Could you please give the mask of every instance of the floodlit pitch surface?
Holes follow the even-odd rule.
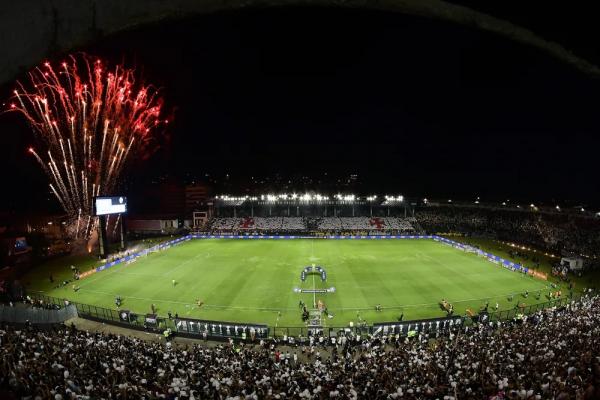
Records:
[[[48,289],[49,282],[32,282],[32,289],[44,290],[45,294],[113,309],[115,295],[123,297],[122,307],[138,313],[148,313],[152,304],[156,305],[159,315],[166,316],[168,311],[183,317],[242,322],[266,323],[272,326],[302,326],[299,301],[303,300],[309,308],[319,299],[325,303],[334,318],[323,318],[325,326],[345,326],[351,321],[356,324],[361,318],[368,323],[394,321],[403,313],[404,320],[445,316],[438,304],[442,298],[454,304],[455,314],[463,315],[468,307],[477,312],[488,300],[491,311],[500,302],[500,309],[512,308],[518,302],[532,303],[545,301],[535,299],[534,292],[543,290],[546,295],[546,282],[505,269],[471,253],[467,253],[431,240],[326,240],[322,239],[282,240],[195,240],[143,257],[128,265],[119,265],[77,282],[80,288],[76,293],[70,288]],[[309,274],[304,283],[300,279],[302,268],[313,264],[322,266],[327,271],[327,281],[322,283],[320,275]],[[294,292],[294,288],[327,288],[336,287],[335,293],[313,295]],[[373,310],[378,303],[384,310],[379,312]],[[510,293],[516,294],[512,303],[507,298]],[[527,299],[522,295],[525,291],[531,292]],[[204,303],[200,308],[196,303],[197,299]]]

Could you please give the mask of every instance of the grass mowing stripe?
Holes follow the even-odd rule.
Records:
[[[326,323],[331,326],[344,326],[359,316],[371,322],[396,320],[400,310],[405,310],[405,319],[438,317],[444,315],[437,305],[442,296],[455,303],[455,312],[462,314],[467,307],[477,311],[483,300],[498,301],[502,308],[514,308],[507,298],[510,293],[534,292],[547,287],[537,280],[492,264],[484,259],[429,240],[389,240],[365,241],[312,239],[304,240],[207,240],[187,242],[168,250],[142,257],[132,265],[115,266],[81,282],[81,290],[75,294],[69,287],[49,288],[48,282],[33,281],[28,290],[42,289],[49,295],[114,309],[113,296],[120,295],[125,299],[125,307],[137,313],[150,309],[151,302],[157,305],[160,315],[165,315],[167,310],[194,318],[248,322],[277,323],[281,326],[301,326],[299,299],[315,304],[320,298],[336,316]],[[302,284],[300,277],[301,268],[314,263],[327,270],[328,282],[322,282],[313,275],[312,289],[336,286],[336,293],[318,294],[299,294],[292,292],[295,287],[311,288],[310,280]],[[529,304],[538,302],[530,296],[518,300]],[[374,312],[376,303],[385,307],[382,312]],[[206,304],[199,308],[195,306],[198,298]],[[175,288],[171,283],[171,276],[178,282]]]

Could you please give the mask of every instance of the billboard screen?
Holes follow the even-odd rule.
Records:
[[[102,215],[118,214],[127,212],[127,201],[126,197],[122,196],[118,196],[114,197],[95,197],[95,215],[99,216]]]

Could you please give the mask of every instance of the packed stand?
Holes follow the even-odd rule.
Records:
[[[215,234],[263,234],[294,233],[315,231],[323,233],[336,234],[372,235],[397,234],[415,234],[414,218],[384,217],[328,217],[314,218],[292,217],[253,217],[229,218],[214,218],[210,225],[210,231]]]
[[[368,235],[408,234],[414,234],[415,230],[408,218],[390,217],[326,217],[317,219],[316,229],[321,232],[339,234]]]
[[[306,231],[306,224],[303,218],[299,217],[250,217],[234,218],[228,217],[226,218],[214,218],[211,222],[209,229],[213,234],[268,234],[285,233]]]
[[[568,214],[554,214],[537,212],[489,209],[481,207],[432,206],[418,211],[416,217],[418,224],[429,233],[462,233],[495,238],[534,246],[555,252],[567,254],[584,255],[589,257],[600,256],[600,219]]]
[[[5,327],[0,331],[0,393],[4,398],[55,399],[126,398],[210,399],[282,399],[286,398],[313,399],[347,398],[359,399],[600,399],[600,299],[593,296],[554,310],[550,309],[506,323],[488,323],[452,329],[444,334],[370,337],[347,336],[282,347],[274,342],[234,343],[210,348],[198,345],[181,347],[116,335],[85,332],[62,326],[51,332],[30,328],[16,329]]]
[[[410,234],[415,233],[416,230],[414,226],[415,218],[409,217],[409,218],[385,217],[385,222],[388,229],[404,233]]]
[[[306,224],[303,217],[285,217],[283,218],[282,219],[282,224],[281,228],[282,230],[287,232],[296,231],[305,231],[306,229]]]

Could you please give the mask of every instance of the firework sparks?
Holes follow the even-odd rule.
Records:
[[[37,133],[44,151],[32,147],[28,149],[46,173],[50,181],[50,189],[66,212],[76,221],[88,219],[85,235],[89,235],[89,218],[92,214],[93,196],[113,194],[129,158],[152,146],[154,131],[168,120],[160,120],[162,101],[154,87],[136,83],[134,70],[118,66],[111,70],[107,69],[100,60],[93,60],[87,56],[70,56],[68,61],[55,68],[48,62],[30,72],[28,83],[18,82],[14,93],[15,101],[9,105],[8,111],[21,113]]]

